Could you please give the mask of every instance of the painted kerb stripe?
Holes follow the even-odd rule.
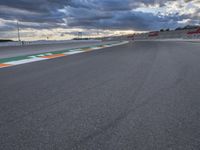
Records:
[[[128,41],[124,41],[122,42],[116,42],[109,44],[101,45],[97,45],[95,46],[72,49],[68,49],[60,51],[50,52],[43,53],[32,55],[21,56],[9,58],[6,58],[0,59],[0,68],[10,67],[11,66],[23,64],[28,63],[39,61],[50,59],[57,58],[70,55],[76,54],[84,52],[89,52],[91,51],[113,46],[122,45],[128,43]]]

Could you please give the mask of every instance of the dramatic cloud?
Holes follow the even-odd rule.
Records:
[[[51,30],[58,28],[64,29],[68,30],[73,28],[86,30],[90,29],[103,30],[129,30],[138,31],[157,30],[161,28],[175,28],[179,26],[183,26],[189,24],[199,24],[200,16],[200,0],[33,0],[20,0],[16,1],[10,0],[0,0],[0,30],[5,31],[16,30],[16,21],[18,20],[20,23],[20,27],[24,29],[24,30],[29,29],[42,30],[46,29]]]
[[[70,26],[89,28],[94,27],[92,28],[115,29],[122,29],[145,30],[156,30],[163,27],[170,27],[174,28],[179,25],[179,22],[184,20],[190,18],[196,23],[199,18],[198,16],[200,11],[199,2],[194,0],[193,1],[171,0],[122,0],[124,1],[118,0],[103,0],[99,1],[95,0],[87,1],[79,0],[75,0],[69,3],[70,4],[61,10],[66,14],[67,24]]]

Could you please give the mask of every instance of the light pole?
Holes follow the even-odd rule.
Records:
[[[20,37],[20,33],[19,24],[17,20],[17,25],[18,37],[18,38],[19,43],[21,41]]]
[[[78,39],[82,39],[82,32],[78,32]]]

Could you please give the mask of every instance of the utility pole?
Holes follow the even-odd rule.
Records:
[[[21,41],[20,37],[20,33],[19,24],[17,20],[17,25],[18,37],[18,38],[19,43]]]
[[[82,39],[82,32],[78,32],[78,39]]]

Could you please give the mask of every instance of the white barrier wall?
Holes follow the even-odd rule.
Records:
[[[0,46],[18,46],[22,43],[18,42],[2,42],[1,41]]]
[[[23,42],[2,42],[0,43],[0,47],[7,46],[13,46],[28,45],[32,45],[47,44],[54,44],[69,43],[82,42],[80,43],[89,42],[99,42],[102,40],[64,40],[66,41],[62,40],[64,41],[35,41],[27,42],[29,41]]]

